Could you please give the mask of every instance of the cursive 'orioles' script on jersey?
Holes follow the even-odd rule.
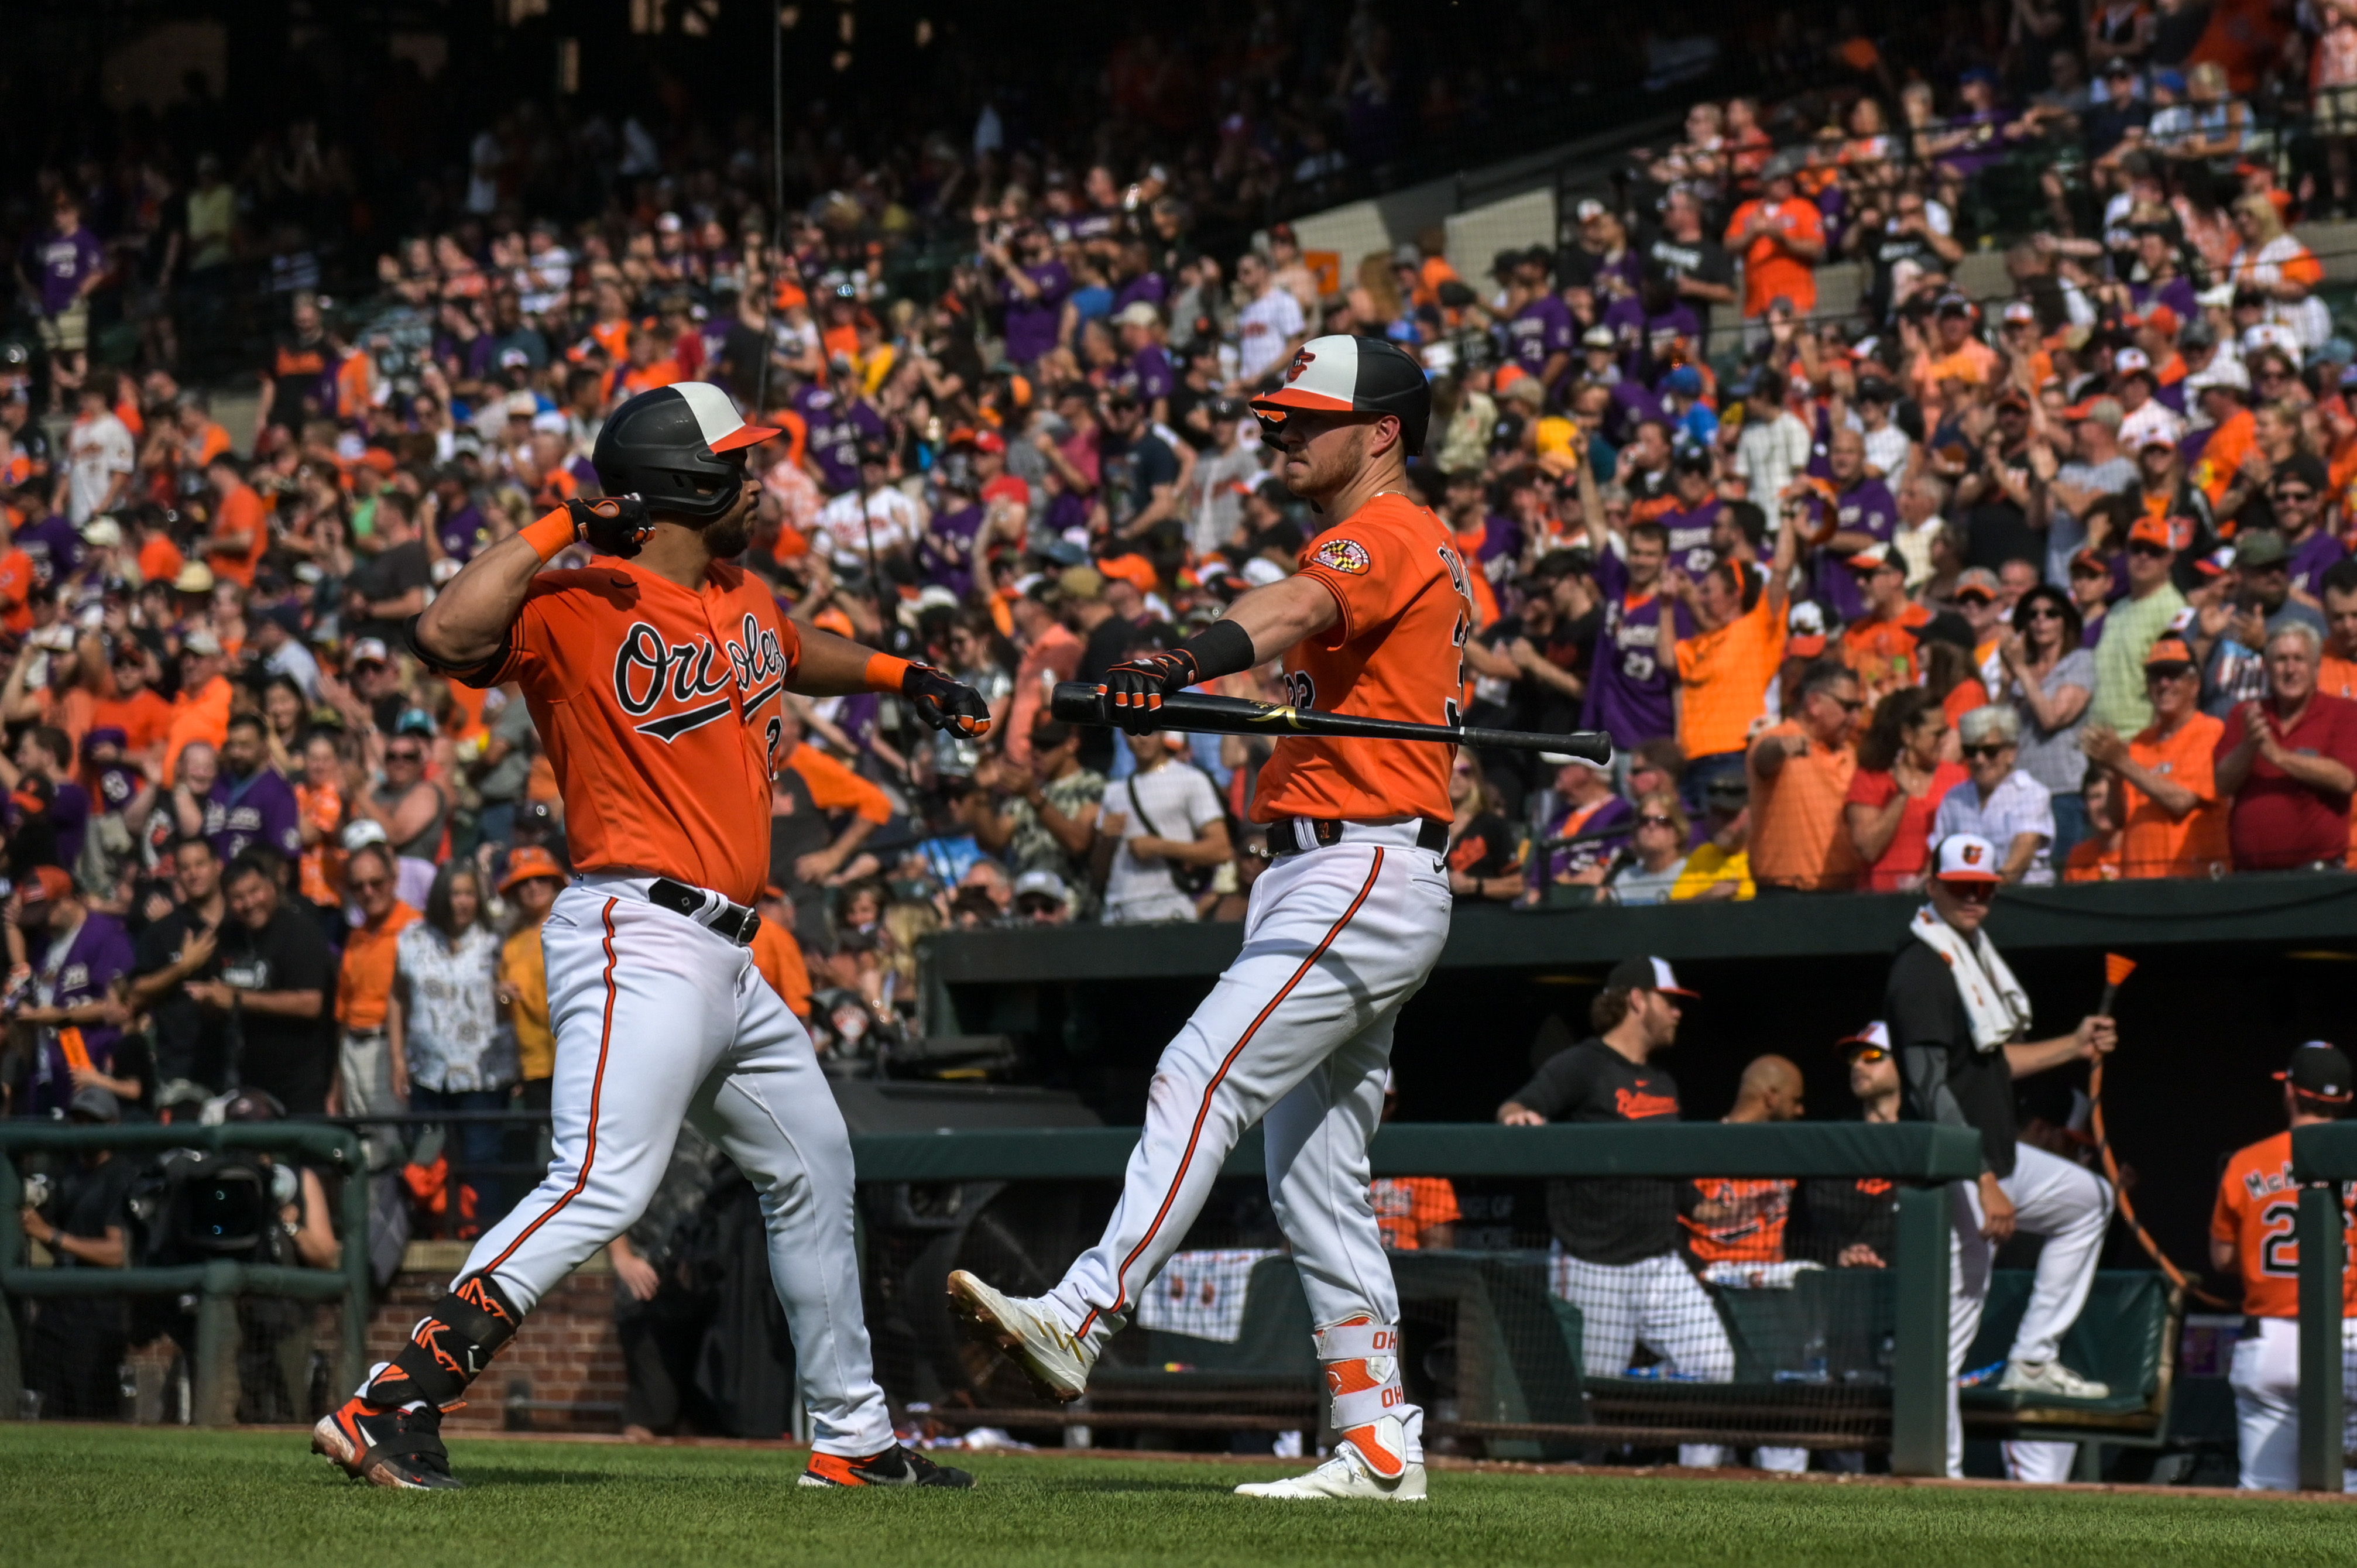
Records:
[[[482,686],[515,682],[530,708],[565,802],[567,847],[576,871],[630,870],[672,877],[750,905],[768,876],[771,771],[781,764],[783,693],[802,654],[800,636],[759,582],[730,564],[716,564],[700,590],[685,589],[631,561],[602,559],[587,569],[543,573],[533,580],[502,655],[459,677]]]

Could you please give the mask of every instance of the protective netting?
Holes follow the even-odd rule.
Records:
[[[1868,1464],[1889,1446],[1896,1188],[1883,1180],[1460,1179],[1379,1180],[1372,1195],[1400,1294],[1404,1379],[1433,1450],[1496,1457],[1759,1464],[1785,1468]],[[1141,1294],[1133,1326],[1110,1342],[1082,1404],[1057,1407],[1037,1398],[1018,1373],[961,1338],[940,1304],[943,1275],[962,1266],[1015,1294],[1039,1294],[1095,1236],[1116,1195],[1111,1181],[876,1184],[862,1190],[879,1376],[889,1392],[948,1431],[990,1425],[1040,1444],[1287,1451],[1331,1440],[1307,1305],[1261,1181],[1224,1179],[1177,1253]]]
[[[320,1299],[341,1282],[332,1258],[306,1257],[302,1247],[338,1244],[324,1214],[328,1187],[315,1170],[252,1151],[121,1150],[98,1157],[91,1152],[19,1153],[10,1160],[20,1208],[36,1216],[29,1224],[8,1213],[20,1287],[8,1290],[0,1334],[0,1384],[18,1418],[179,1423],[308,1423],[328,1407],[345,1330],[343,1301]],[[300,1270],[320,1281],[307,1298],[253,1287],[244,1270]],[[121,1291],[124,1269],[172,1271],[172,1288]],[[199,1273],[220,1262],[237,1267],[212,1273],[215,1284],[236,1279],[240,1287],[207,1295]]]

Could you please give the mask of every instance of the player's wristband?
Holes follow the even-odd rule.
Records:
[[[1196,683],[1251,670],[1257,661],[1252,637],[1235,620],[1222,618],[1200,632],[1180,642],[1174,651],[1184,653],[1193,660],[1196,668]]]
[[[578,537],[577,527],[569,510],[560,507],[522,530],[520,535],[533,550],[544,564],[576,542]]]
[[[878,652],[871,655],[866,664],[863,679],[866,690],[879,693],[899,693],[902,692],[904,681],[909,666],[909,661],[888,654]]]

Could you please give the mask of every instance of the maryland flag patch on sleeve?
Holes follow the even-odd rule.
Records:
[[[1365,547],[1353,540],[1336,538],[1318,542],[1312,552],[1310,562],[1347,575],[1365,575],[1371,570],[1371,557]]]

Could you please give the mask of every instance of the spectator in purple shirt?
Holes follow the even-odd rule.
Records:
[[[805,421],[808,432],[807,459],[823,489],[831,497],[856,488],[859,482],[859,450],[864,442],[885,440],[888,433],[881,415],[862,397],[857,372],[847,357],[835,357],[833,388],[814,384],[799,389],[791,402]]]
[[[1112,308],[1115,317],[1134,304],[1142,302],[1159,308],[1168,298],[1168,281],[1152,267],[1151,251],[1145,241],[1134,239],[1124,244],[1116,271],[1115,292]]]
[[[1157,423],[1168,422],[1168,399],[1177,381],[1169,358],[1160,343],[1161,314],[1155,305],[1139,299],[1124,307],[1114,317],[1125,358],[1115,377],[1116,383],[1125,386]]]
[[[1867,601],[1857,573],[1848,568],[1847,558],[1857,552],[1892,540],[1898,513],[1897,502],[1885,483],[1866,474],[1864,435],[1846,425],[1832,432],[1827,451],[1829,476],[1836,495],[1831,501],[1818,500],[1817,507],[1833,509],[1834,533],[1817,549],[1813,571],[1814,596],[1830,607],[1840,624],[1846,625],[1867,614]]]
[[[1708,450],[1684,446],[1673,458],[1671,485],[1675,505],[1656,520],[1665,531],[1670,564],[1695,577],[1707,574],[1718,560],[1712,540],[1721,505],[1713,478],[1714,458]]]
[[[1026,368],[1057,345],[1064,302],[1074,289],[1070,272],[1055,258],[1049,234],[1036,227],[1027,227],[1014,237],[1014,255],[1004,245],[985,243],[981,252],[1000,273],[999,292],[1005,309],[1005,342],[1006,358]],[[856,483],[856,452],[850,471]]]
[[[2323,461],[2311,454],[2299,453],[2278,467],[2273,478],[2270,499],[2287,550],[2291,592],[2320,605],[2324,575],[2348,553],[2330,528],[2325,526],[2330,493],[2329,470]]]
[[[62,1113],[79,1089],[91,1083],[134,1103],[141,1097],[141,1084],[116,1061],[124,1014],[113,986],[133,967],[134,948],[123,925],[112,917],[89,909],[62,869],[45,865],[21,885],[10,902],[34,974],[29,1004],[16,1010],[12,1021],[37,1027],[38,1047],[28,1084],[25,1112],[38,1116]],[[90,1066],[78,1069],[70,1064],[59,1030],[78,1029]]]
[[[300,811],[292,788],[269,762],[264,722],[258,714],[242,714],[231,716],[221,752],[221,770],[207,798],[203,831],[226,862],[256,843],[289,858],[301,854]]]
[[[1627,843],[1626,831],[1635,815],[1630,801],[1614,790],[1609,771],[1567,761],[1556,777],[1555,809],[1547,813],[1546,839],[1576,841],[1556,845],[1535,857],[1535,864],[1543,867],[1545,884],[1600,886],[1620,849]],[[1544,886],[1536,894],[1544,899]]]
[[[1506,325],[1509,349],[1515,363],[1552,391],[1569,367],[1579,338],[1579,327],[1568,306],[1547,287],[1553,260],[1544,249],[1534,248],[1523,253],[1512,267],[1513,293],[1523,301]]]
[[[81,854],[91,810],[89,792],[70,777],[72,756],[71,741],[63,729],[43,725],[28,728],[18,741],[13,763],[0,761],[0,782],[6,786],[7,860],[11,875],[20,881],[35,865],[73,865]]]
[[[1642,742],[1675,733],[1675,723],[1671,693],[1675,667],[1670,638],[1664,636],[1664,616],[1673,638],[1692,637],[1695,630],[1689,613],[1660,592],[1669,553],[1668,533],[1658,521],[1631,525],[1621,550],[1614,551],[1599,517],[1591,526],[1598,585],[1607,598],[1585,702],[1582,727],[1609,732],[1618,749],[1631,750]]]
[[[54,199],[50,229],[27,242],[19,265],[18,280],[23,292],[38,299],[41,343],[51,356],[53,390],[60,397],[64,389],[78,387],[87,371],[90,296],[107,277],[104,247],[83,223],[81,209],[71,195],[61,192]]]
[[[41,520],[15,532],[12,542],[33,561],[37,582],[43,584],[56,583],[80,570],[84,555],[84,542],[70,517],[52,512]]]

